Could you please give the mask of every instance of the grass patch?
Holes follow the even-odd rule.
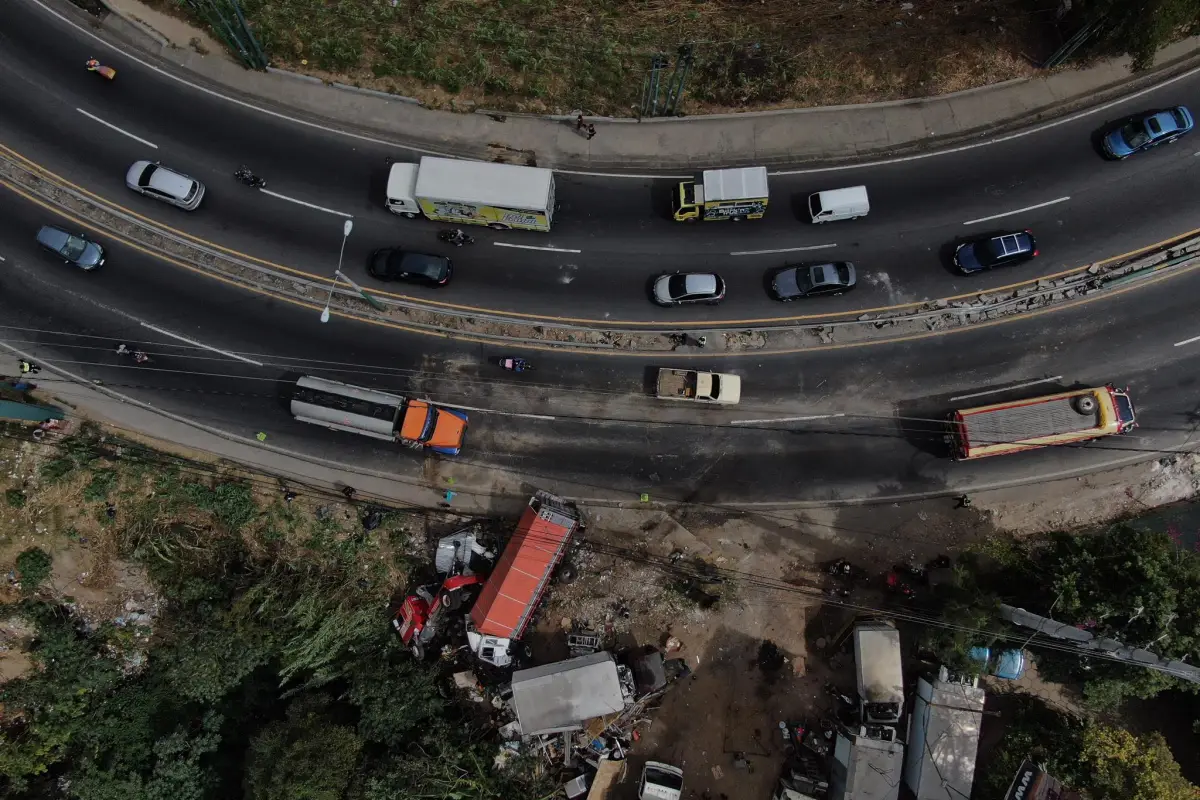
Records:
[[[24,507],[26,500],[26,496],[24,492],[19,489],[12,488],[5,491],[5,496],[6,504],[12,508],[19,509]]]
[[[872,0],[811,0],[805,3],[695,0],[680,4],[649,0],[496,0],[482,3],[448,0],[242,0],[245,14],[274,65],[360,85],[419,97],[431,105],[445,107],[454,99],[514,110],[566,112],[580,107],[592,113],[630,115],[639,103],[652,58],[660,53],[672,60],[662,77],[664,95],[682,45],[692,45],[695,60],[685,87],[684,112],[862,102],[949,92],[1032,73],[1029,58],[1047,54],[1054,45],[1033,0],[914,0],[913,4]],[[150,0],[159,7],[186,15],[188,6],[183,0]]]
[[[30,548],[21,552],[16,558],[15,565],[20,576],[22,593],[27,595],[33,593],[50,576],[52,569],[52,557],[44,550],[40,548]]]

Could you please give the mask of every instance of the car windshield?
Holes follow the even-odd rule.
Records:
[[[673,275],[669,278],[668,285],[668,289],[669,295],[673,298],[678,298],[687,294],[687,276],[683,275]]]
[[[61,252],[64,257],[70,260],[75,261],[82,257],[86,249],[86,241],[79,237],[73,236],[68,236]]]
[[[441,268],[439,263],[432,259],[421,255],[403,253],[397,258],[393,257],[392,267],[400,272],[423,276],[433,279],[439,279],[441,275]]]
[[[794,271],[794,279],[797,289],[801,293],[807,293],[815,286],[812,274],[813,268],[799,268]]]
[[[1134,411],[1130,400],[1127,395],[1119,394],[1114,395],[1117,414],[1119,421],[1127,423],[1135,421]]]
[[[841,263],[836,265],[836,271],[839,282],[843,285],[848,285],[850,281],[850,270],[847,264]]]
[[[1121,128],[1121,134],[1123,139],[1130,148],[1138,148],[1148,142],[1150,138],[1143,125],[1135,123],[1131,123]]]
[[[647,783],[679,791],[683,786],[683,780],[681,776],[653,767],[646,767],[645,779]]]

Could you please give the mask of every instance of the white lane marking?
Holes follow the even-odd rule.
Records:
[[[359,140],[424,154],[447,156],[442,151],[401,144],[323,125],[294,117],[237,99],[188,81],[115,47],[111,40],[103,38],[77,24],[39,0],[30,0],[45,11],[99,44],[118,51],[126,58],[190,88],[248,109],[297,124]],[[930,152],[862,163],[818,168],[771,172],[770,175],[794,175],[827,172],[887,165],[969,150],[1000,143],[1036,133],[1092,115],[1166,87],[1200,73],[1200,67],[1195,67],[1170,79],[1077,114],[1036,127],[988,140]],[[609,176],[605,173],[557,169],[554,171],[565,174]],[[611,177],[640,179],[669,177],[663,176],[611,174]],[[672,179],[689,179],[695,176],[668,176]]]
[[[732,256],[740,256],[770,254],[805,251],[833,248],[838,245],[835,243],[825,244],[810,246],[788,248],[772,249],[749,251],[738,251],[729,253]]]
[[[492,409],[455,404],[425,399],[425,402],[438,406],[468,411],[473,411],[478,412],[540,420],[553,421],[557,419],[556,416],[503,411]]]
[[[353,219],[353,215],[310,203],[275,192],[260,188],[259,191],[268,195],[316,210],[343,217]]]
[[[1200,336],[1197,336],[1175,343],[1174,346],[1177,347],[1189,344],[1200,341]]]
[[[997,393],[1024,388],[1044,383],[1061,380],[1063,376],[1060,375],[1000,388],[948,398],[951,402],[956,401],[974,398]]]
[[[142,321],[141,326],[165,336],[185,342],[196,347],[220,354],[230,358],[261,367],[263,366],[262,362],[256,361],[237,354],[219,349],[179,335]]]
[[[1096,114],[1194,76],[1200,72],[1200,67],[1195,67],[1174,77],[1131,94],[1125,95],[1109,102],[1045,124],[979,142],[905,156],[889,158],[855,164],[770,172],[769,175],[795,175],[839,171],[889,165],[966,151],[1002,143],[1034,134]]]
[[[734,420],[729,423],[733,425],[746,424],[787,422],[808,421],[814,420],[838,418],[845,417],[845,413],[808,416],[802,416],[782,418],[759,419],[743,420]]]
[[[1062,203],[1070,200],[1070,196],[1065,196],[1060,198],[1010,211],[997,214],[964,222],[963,225],[971,225],[976,223],[988,221],[1022,213],[1028,211],[1034,210],[1056,204]]]
[[[76,111],[89,118],[111,129],[153,149],[158,149],[157,145],[147,140],[137,136],[80,108],[76,108]]]
[[[539,246],[515,244],[502,242],[493,242],[494,246],[554,252],[578,254],[583,251],[577,249],[560,248],[549,246]]]

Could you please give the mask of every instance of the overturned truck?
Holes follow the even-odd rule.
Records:
[[[478,556],[490,567],[491,554],[479,547],[475,541],[462,539],[462,533],[447,538],[439,547],[437,569],[444,576],[440,586],[423,587],[407,597],[393,622],[396,631],[419,659],[424,656],[426,646],[440,636],[447,615],[470,607],[466,620],[466,636],[470,649],[479,659],[499,667],[510,667],[518,643],[530,622],[581,521],[577,508],[562,498],[539,489],[529,501],[515,532],[488,575]]]

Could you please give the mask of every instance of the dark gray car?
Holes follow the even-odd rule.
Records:
[[[35,237],[39,245],[52,252],[67,263],[88,271],[94,270],[105,264],[105,252],[101,246],[81,235],[74,235],[55,226],[42,226]]]
[[[778,269],[769,275],[768,286],[770,294],[776,299],[782,301],[790,301],[798,298],[825,295],[837,295],[853,289],[856,284],[856,271],[853,263],[847,262],[824,262],[826,263],[793,265]]]

